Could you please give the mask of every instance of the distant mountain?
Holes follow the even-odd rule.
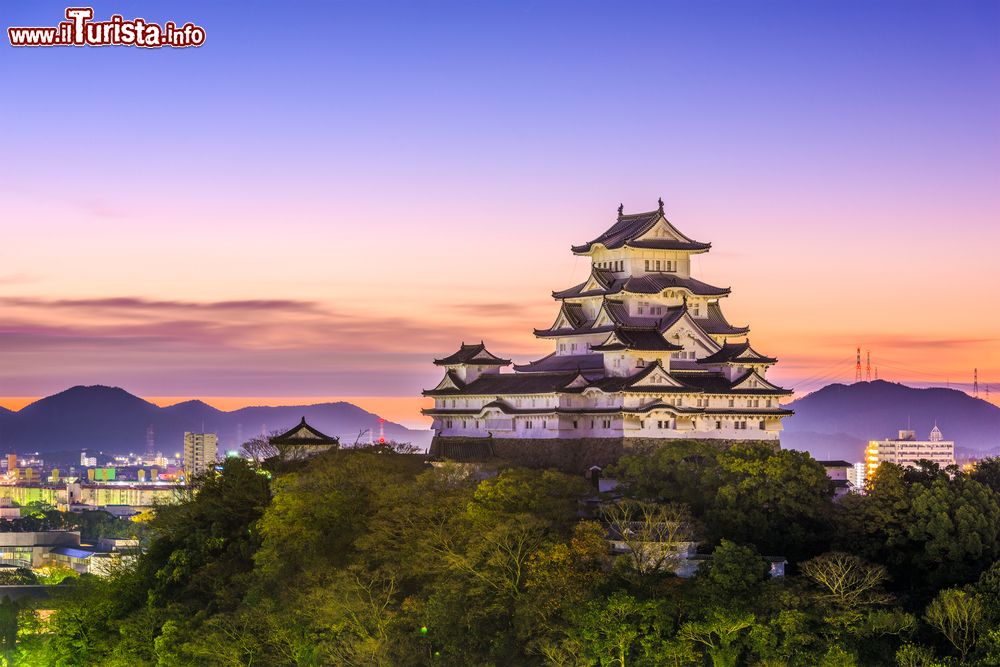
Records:
[[[0,408],[0,452],[40,452],[51,455],[61,454],[68,460],[76,459],[81,449],[117,454],[145,451],[147,428],[152,424],[156,449],[167,454],[181,451],[184,431],[217,433],[223,449],[238,449],[241,442],[261,433],[291,428],[304,416],[316,428],[349,444],[354,442],[362,430],[378,428],[378,416],[347,402],[326,403],[299,406],[251,407],[225,412],[195,399],[167,407],[156,406],[119,388],[100,386],[78,386],[35,402],[16,412]],[[384,425],[386,438],[426,447],[430,440],[430,432],[409,429],[387,420]]]
[[[956,441],[956,447],[981,452],[1000,447],[1000,407],[953,389],[939,388],[920,389],[883,381],[851,383],[829,385],[790,404],[796,414],[784,421],[785,427],[781,440],[783,447],[805,450],[822,459],[829,458],[861,461],[867,440],[896,437],[898,430],[909,427],[917,432],[918,437],[926,439],[936,422],[946,439]]]

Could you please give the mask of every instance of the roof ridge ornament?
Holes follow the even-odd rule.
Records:
[[[624,216],[623,210],[624,208],[623,203],[620,203],[618,209],[618,218],[620,219]]]
[[[658,212],[660,215],[664,215],[664,202],[662,197],[658,197]]]

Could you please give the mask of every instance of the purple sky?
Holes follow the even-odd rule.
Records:
[[[724,308],[733,322],[752,325],[754,347],[782,358],[774,377],[802,391],[853,377],[853,348],[870,348],[881,377],[917,383],[971,383],[972,368],[1000,383],[1000,311],[995,307],[1000,206],[1000,5],[995,2],[634,3],[576,2],[294,3],[143,2],[142,17],[204,25],[208,42],[200,49],[71,48],[17,49],[0,44],[0,226],[0,397],[38,396],[80,383],[116,384],[144,396],[287,397],[413,397],[439,379],[430,359],[453,351],[461,341],[485,339],[495,352],[522,360],[548,351],[530,332],[556,315],[549,293],[583,280],[588,264],[568,251],[611,225],[619,200],[630,211],[651,210],[662,194],[670,218],[685,233],[715,245],[695,266],[705,280],[734,289]],[[0,13],[6,26],[57,24],[66,5],[35,0],[7,0]],[[136,15],[135,3],[94,2],[97,18]],[[417,421],[415,401],[391,416]]]

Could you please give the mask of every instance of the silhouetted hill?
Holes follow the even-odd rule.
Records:
[[[18,411],[0,410],[0,453],[7,451],[54,453],[69,452],[72,460],[82,448],[113,454],[145,451],[147,426],[153,425],[156,449],[167,454],[181,451],[184,431],[213,432],[219,435],[221,449],[237,449],[241,442],[261,433],[291,428],[304,416],[315,427],[329,434],[338,436],[347,444],[353,443],[363,429],[378,429],[378,416],[347,402],[325,403],[305,406],[251,407],[229,412],[219,410],[200,401],[194,400],[160,408],[119,388],[99,386],[78,386],[35,402]],[[426,447],[431,439],[428,431],[412,430],[387,420],[385,424],[385,437]]]
[[[898,430],[907,428],[907,421],[920,438],[926,438],[936,422],[947,440],[956,440],[956,446],[969,450],[984,451],[1000,446],[1000,408],[980,399],[973,398],[960,391],[943,388],[920,389],[883,381],[829,385],[790,404],[797,414],[785,420],[785,430],[782,435],[782,446],[808,451],[818,458],[844,458],[851,461],[860,461],[867,440],[896,436]]]

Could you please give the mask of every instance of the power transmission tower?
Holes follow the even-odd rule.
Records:
[[[978,390],[979,392],[978,383],[978,370],[977,367],[974,371],[973,393],[973,397],[978,398]]]
[[[861,382],[862,380],[861,355],[860,351],[860,347],[858,347],[857,350],[856,365],[855,382]]]
[[[866,381],[870,383],[872,378],[871,359],[870,350],[866,350]]]

